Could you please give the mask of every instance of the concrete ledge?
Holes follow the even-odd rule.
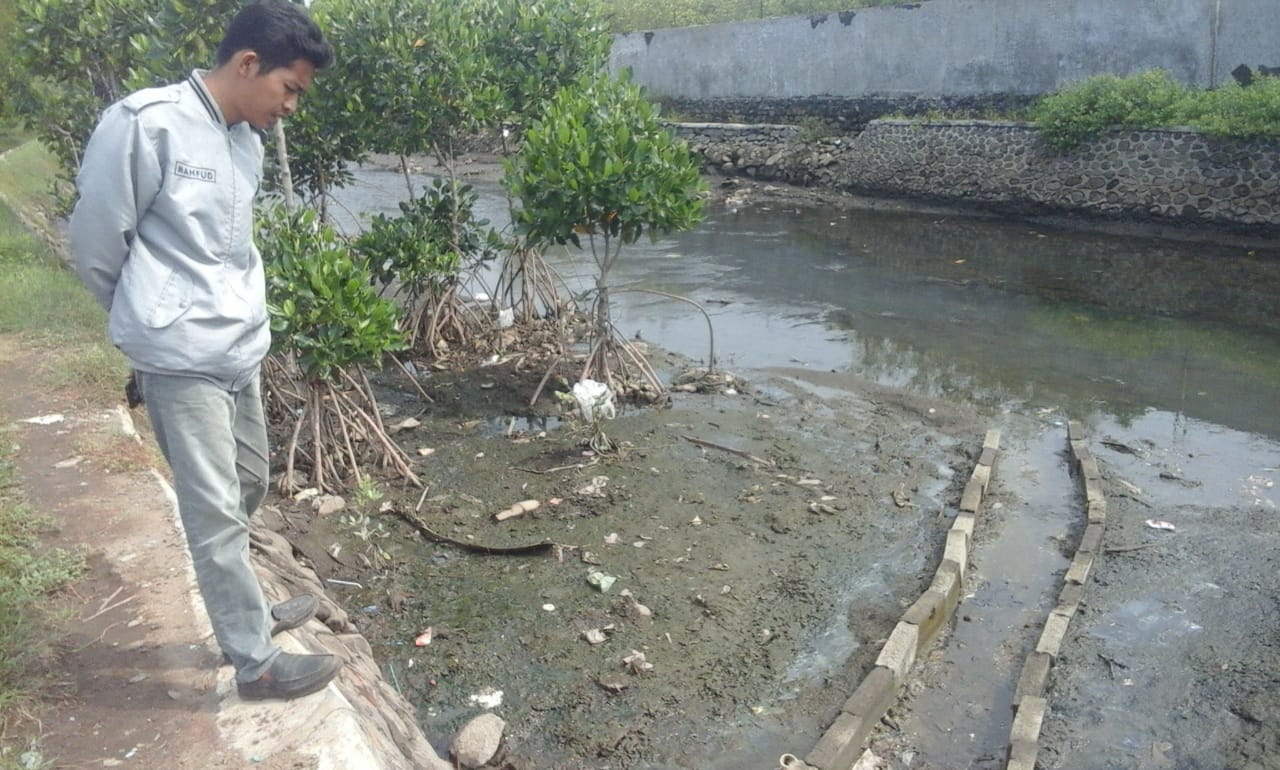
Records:
[[[950,529],[947,535],[943,556],[943,562],[952,561],[960,567],[960,576],[962,580],[966,572],[967,562],[968,538],[962,530]]]
[[[1107,509],[1105,497],[1100,497],[1088,501],[1087,514],[1087,520],[1089,524],[1105,524]]]
[[[1036,770],[1036,762],[1038,754],[1038,743],[1014,742],[1011,746],[1006,770]]]
[[[1038,740],[1047,704],[1044,698],[1033,696],[1026,696],[1018,706],[1011,730],[1011,744],[1015,745],[1021,742],[1035,744]]]
[[[958,563],[948,560],[944,560],[938,569],[929,590],[938,592],[946,598],[945,612],[948,618],[952,616],[959,602],[960,593],[962,586],[962,571]]]
[[[949,615],[946,611],[947,596],[933,590],[927,590],[904,614],[901,621],[917,626],[918,632],[916,656],[920,657],[937,638],[949,619]]]
[[[1055,610],[1048,615],[1042,633],[1035,649],[1036,652],[1043,653],[1056,658],[1059,652],[1061,644],[1067,632],[1070,617]]]
[[[805,758],[805,763],[821,770],[849,770],[863,751],[862,744],[875,721],[869,721],[859,716],[842,712],[825,732],[815,747]]]
[[[1094,523],[1087,526],[1082,536],[1077,551],[1095,554],[1099,552],[1101,545],[1105,527],[1103,523]]]
[[[959,513],[953,522],[951,529],[956,530],[963,531],[967,538],[971,539],[974,533],[976,522],[976,516],[971,513]]]
[[[997,429],[989,429],[984,435],[983,449],[989,449],[998,450],[1000,443],[1001,432]]]
[[[896,684],[901,686],[915,661],[918,642],[918,627],[909,623],[899,622],[884,645],[876,661],[876,665],[885,667],[892,671]]]
[[[979,464],[975,468],[971,478],[979,482],[981,487],[981,491],[985,495],[988,487],[991,475],[991,466]]]
[[[842,707],[842,712],[862,717],[869,725],[875,723],[885,714],[896,698],[897,688],[893,672],[888,668],[876,666],[862,682]]]
[[[959,506],[960,511],[972,513],[976,513],[981,503],[983,492],[983,485],[977,478],[971,478],[966,485]]]
[[[1058,602],[1055,609],[1058,613],[1070,617],[1074,615],[1078,610],[1083,598],[1083,584],[1075,583],[1065,583],[1059,595]]]
[[[1049,671],[1052,661],[1052,657],[1044,653],[1034,652],[1025,659],[1013,699],[1013,704],[1015,708],[1021,705],[1024,698],[1029,697],[1043,698]]]
[[[1069,583],[1074,583],[1082,585],[1086,583],[1094,561],[1094,553],[1080,550],[1076,554],[1066,574],[1065,580]]]

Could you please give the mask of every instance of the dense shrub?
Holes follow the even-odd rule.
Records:
[[[1247,87],[1235,83],[1208,91],[1189,88],[1177,83],[1163,70],[1151,70],[1134,76],[1120,77],[1109,75],[1097,76],[1043,98],[1031,111],[1031,118],[1038,126],[1048,144],[1059,150],[1069,150],[1111,128],[1130,128],[1139,129],[1182,126],[1211,135],[1245,138],[1280,136],[1280,78],[1260,77]]]

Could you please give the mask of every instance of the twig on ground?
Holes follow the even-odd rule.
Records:
[[[775,467],[776,465],[773,461],[761,458],[744,451],[735,449],[687,435],[680,435],[683,439],[701,447],[715,449],[733,454],[741,457],[757,464],[769,467]]]

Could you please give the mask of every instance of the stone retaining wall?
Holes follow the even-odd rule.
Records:
[[[1280,227],[1280,142],[1213,138],[1185,129],[1113,131],[1071,152],[1057,152],[1045,145],[1036,129],[1026,124],[975,120],[925,123],[902,120],[876,120],[857,136],[830,137],[806,141],[800,128],[774,125],[679,123],[675,129],[704,160],[705,171],[864,194],[915,198],[939,202],[973,204],[1010,213],[1078,213],[1112,218],[1203,223],[1256,228]]]

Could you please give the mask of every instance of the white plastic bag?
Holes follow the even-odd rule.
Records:
[[[597,419],[602,420],[613,419],[616,415],[616,409],[613,399],[614,395],[605,384],[589,379],[583,379],[572,387],[572,394],[578,406],[579,411],[584,421],[588,423],[594,423]]]

